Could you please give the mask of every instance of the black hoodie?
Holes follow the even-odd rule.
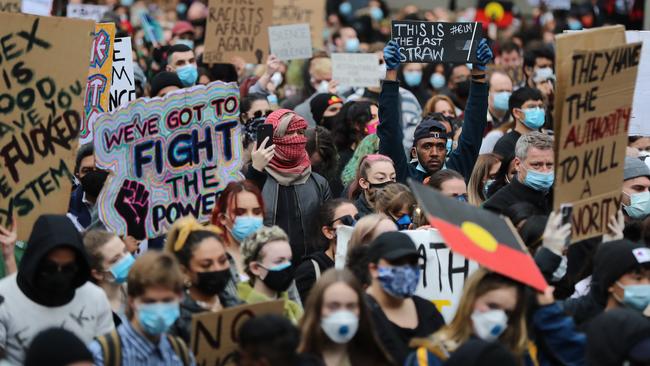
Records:
[[[34,225],[23,256],[20,263],[17,275],[17,284],[21,291],[31,300],[40,305],[51,307],[63,306],[73,300],[76,289],[85,284],[90,278],[90,267],[81,236],[70,219],[63,215],[42,215],[37,220]],[[52,250],[60,247],[66,247],[75,251],[78,270],[74,276],[72,290],[59,298],[53,298],[50,293],[38,288],[37,281],[45,258]]]

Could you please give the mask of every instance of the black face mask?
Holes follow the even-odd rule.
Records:
[[[198,281],[194,286],[205,295],[214,296],[223,291],[231,278],[231,274],[229,269],[220,271],[204,272],[197,272]]]
[[[392,184],[396,183],[395,181],[391,180],[387,180],[387,181],[380,183],[370,183],[369,181],[369,188],[377,190],[382,189]]]
[[[78,269],[76,264],[67,265],[59,270],[57,264],[46,261],[36,280],[35,285],[36,289],[41,293],[42,297],[47,299],[52,304],[64,305],[73,299],[76,288],[74,282]]]
[[[331,116],[323,117],[320,125],[330,130],[334,129],[334,125],[338,115],[333,115],[335,116]]]
[[[262,280],[264,284],[272,290],[279,293],[287,291],[288,288],[293,280],[294,272],[293,266],[290,266],[284,269],[276,271],[268,270],[266,277]]]
[[[463,99],[468,97],[469,96],[470,84],[470,80],[468,79],[461,82],[457,83],[456,84],[455,92],[458,97]]]
[[[81,184],[84,192],[88,195],[93,198],[97,198],[98,197],[107,178],[108,172],[104,171],[96,170],[88,173],[81,178]]]

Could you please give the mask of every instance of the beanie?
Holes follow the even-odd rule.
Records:
[[[623,239],[601,244],[596,253],[594,260],[594,266],[593,279],[596,286],[594,290],[598,300],[603,304],[608,296],[608,288],[610,287],[624,275],[642,266],[646,266],[650,267],[650,249],[639,243],[635,243],[627,239]]]
[[[650,168],[641,160],[637,158],[627,156],[625,159],[624,172],[624,180],[628,180],[643,176],[650,177]]]
[[[157,74],[152,78],[151,83],[151,96],[156,97],[159,92],[165,88],[171,86],[176,86],[181,89],[184,87],[179,78],[177,74],[173,72],[164,71]]]
[[[324,113],[329,106],[339,103],[343,103],[343,100],[335,94],[327,93],[318,94],[311,99],[310,104],[312,115],[317,124],[320,125],[321,120],[323,117]]]
[[[92,355],[82,341],[69,331],[61,328],[51,328],[41,332],[34,337],[26,352],[24,366],[39,366],[43,365],[54,366],[64,366],[82,361],[94,362]]]

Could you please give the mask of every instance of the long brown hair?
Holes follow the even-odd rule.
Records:
[[[359,184],[359,180],[363,177],[366,181],[368,178],[368,171],[374,163],[382,161],[385,162],[389,162],[394,165],[393,161],[390,157],[380,154],[368,154],[361,159],[358,166],[355,180],[351,184],[349,188],[349,194],[348,199],[354,200],[361,193],[362,189]]]
[[[484,182],[484,178],[489,175],[490,171],[494,165],[500,162],[499,156],[490,153],[479,155],[479,156],[474,167],[467,187],[468,193],[468,200],[471,205],[479,206],[488,198],[483,195]]]
[[[439,101],[443,101],[449,104],[453,112],[453,118],[457,118],[455,105],[451,99],[451,98],[445,95],[439,94],[440,95],[435,95],[430,98],[425,104],[423,109],[422,116],[425,117],[430,114],[435,113],[435,106]]]
[[[385,365],[393,365],[389,358],[380,345],[372,320],[369,308],[365,301],[364,294],[360,284],[351,272],[347,270],[330,269],[324,273],[312,289],[306,302],[305,313],[300,323],[302,338],[298,353],[307,353],[321,356],[325,347],[333,343],[321,329],[321,317],[325,291],[333,284],[341,282],[348,286],[357,294],[359,303],[359,323],[357,332],[347,345],[347,353],[351,364],[364,366]]]

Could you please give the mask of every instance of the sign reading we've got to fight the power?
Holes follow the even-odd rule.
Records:
[[[476,50],[482,37],[482,27],[479,22],[466,23],[427,22],[422,21],[392,21],[392,39],[399,44],[401,57],[400,62],[420,62],[424,63],[445,62],[465,63],[470,62],[476,62]]]

